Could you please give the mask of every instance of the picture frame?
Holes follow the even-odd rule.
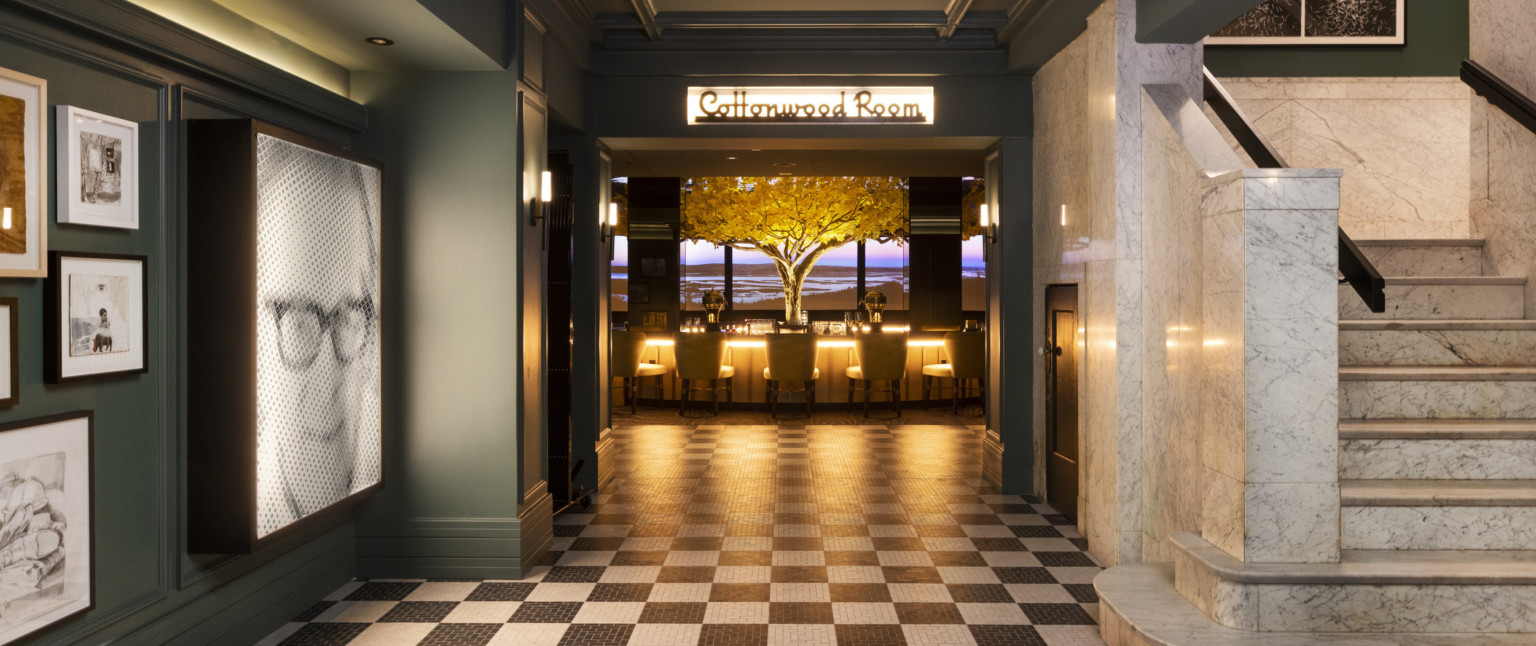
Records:
[[[43,79],[0,67],[0,277],[44,277],[47,273],[47,164],[47,82]]]
[[[641,276],[648,278],[656,278],[665,277],[667,266],[666,259],[662,258],[649,257],[640,259]]]
[[[45,287],[45,382],[51,384],[71,383],[147,373],[148,365],[146,348],[148,319],[148,275],[147,256],[85,252],[54,251],[49,253],[49,273]]]
[[[56,106],[56,174],[58,190],[56,210],[58,223],[129,229],[139,229],[138,172],[138,123],[72,106]]]
[[[668,326],[668,314],[666,311],[652,310],[645,310],[642,315],[642,326],[645,328],[666,329]]]
[[[18,313],[19,298],[13,297],[0,297],[0,409],[13,407],[19,403],[19,346]]]
[[[8,519],[25,505],[31,508],[31,518],[25,532],[0,526],[0,551],[10,546],[24,546],[31,557],[7,569],[4,583],[0,585],[0,605],[8,611],[0,617],[0,645],[19,643],[95,608],[94,511],[94,419],[92,411],[78,411],[0,425],[0,513]]]
[[[632,305],[644,305],[650,303],[650,287],[649,283],[637,282],[629,285],[629,298],[628,303]]]
[[[1405,44],[1404,31],[1405,0],[1375,0],[1347,3],[1343,0],[1267,0],[1203,40],[1207,46],[1250,45],[1312,46],[1321,45],[1401,45]]]
[[[346,520],[357,503],[383,488],[385,480],[382,401],[385,291],[382,282],[388,261],[382,205],[383,165],[329,142],[253,120],[189,120],[186,138],[188,166],[187,479],[187,547],[193,554],[245,554]]]

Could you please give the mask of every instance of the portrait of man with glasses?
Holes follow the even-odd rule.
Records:
[[[379,218],[379,170],[263,134],[257,141],[257,533],[258,539],[380,481]]]

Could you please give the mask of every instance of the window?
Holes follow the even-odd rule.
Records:
[[[858,244],[850,243],[828,251],[812,268],[804,283],[802,291],[802,309],[807,310],[849,310],[857,308]]]
[[[908,299],[909,287],[908,275],[909,255],[907,246],[895,240],[884,242],[872,240],[865,243],[866,266],[865,271],[865,281],[866,289],[881,291],[887,297],[887,309],[904,311],[909,309]]]
[[[738,249],[732,249],[732,288],[735,310],[771,310],[784,311],[783,286],[773,261],[761,252]]]
[[[628,260],[627,237],[616,235],[613,238],[613,258],[610,271],[610,307],[612,312],[626,312],[628,308]]]
[[[681,306],[683,310],[702,310],[702,296],[712,289],[726,294],[726,249],[707,242],[685,241],[680,244],[680,267],[681,273],[680,290]]]
[[[961,309],[965,311],[985,311],[987,306],[986,281],[986,271],[984,257],[985,238],[980,234],[961,241]]]

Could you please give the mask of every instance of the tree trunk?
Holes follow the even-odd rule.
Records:
[[[776,267],[780,275],[784,292],[786,324],[799,324],[802,311],[802,292],[804,280],[809,269],[793,268],[783,264],[776,263]]]

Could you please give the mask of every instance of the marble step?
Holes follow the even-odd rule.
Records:
[[[1525,419],[1536,418],[1536,368],[1523,366],[1386,366],[1346,366],[1339,369],[1339,416],[1341,420],[1368,419]]]
[[[1422,319],[1418,320],[1341,320],[1339,324],[1340,365],[1356,366],[1517,365],[1536,365],[1536,320],[1520,319],[1469,320],[1465,319]]]
[[[1354,241],[1383,276],[1482,276],[1482,255],[1484,243],[1483,239],[1369,239]]]
[[[1452,276],[1418,276],[1414,277],[1385,277],[1386,312],[1379,314],[1371,312],[1350,285],[1339,285],[1339,315],[1341,319],[1519,319],[1524,317],[1524,277]]]
[[[1339,446],[1339,478],[1353,480],[1389,480],[1400,479],[1435,480],[1483,480],[1536,479],[1536,439],[1341,439]]]
[[[1339,425],[1339,435],[1342,440],[1536,440],[1536,419],[1377,419],[1373,420],[1342,420]]]
[[[1114,566],[1096,577],[1093,583],[1100,602],[1102,635],[1107,646],[1401,646],[1408,643],[1418,646],[1530,646],[1532,635],[1519,633],[1480,633],[1461,631],[1398,633],[1357,630],[1346,635],[1337,633],[1355,622],[1332,616],[1330,620],[1341,622],[1329,632],[1288,632],[1239,629],[1218,623],[1182,595],[1176,586],[1175,566],[1167,562]],[[1287,610],[1295,598],[1288,596],[1261,599],[1256,592],[1251,595],[1255,625],[1262,610],[1273,608],[1265,617],[1289,617]],[[1396,608],[1419,615],[1429,614],[1422,609],[1416,610],[1404,602],[1435,599],[1431,594],[1378,607],[1384,611]],[[1454,609],[1464,611],[1480,607],[1456,605]],[[1470,618],[1456,623],[1479,623],[1475,617]],[[1400,586],[1390,586],[1382,591],[1398,592]],[[1425,592],[1441,590],[1434,586]]]
[[[1341,480],[1341,548],[1345,550],[1536,550],[1536,489],[1536,480]]]
[[[1536,632],[1536,616],[1527,610],[1536,600],[1536,551],[1393,550],[1344,550],[1337,563],[1250,563],[1235,558],[1190,531],[1172,535],[1175,590],[1207,618],[1226,627],[1250,631],[1278,640],[1303,632],[1328,633],[1523,633]],[[1118,567],[1107,571],[1095,581],[1105,617],[1122,610],[1116,603],[1127,600],[1102,584]],[[1427,640],[1416,634],[1411,640],[1400,634],[1393,643],[1468,643]],[[1350,635],[1347,641],[1295,642],[1300,643],[1379,643],[1353,640],[1370,636]],[[1496,639],[1477,643],[1512,643]],[[1287,641],[1261,641],[1252,643],[1293,643]],[[1199,643],[1174,640],[1168,643]]]

